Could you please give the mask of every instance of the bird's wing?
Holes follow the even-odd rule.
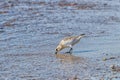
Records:
[[[76,36],[71,36],[73,37],[67,37],[63,39],[65,41],[72,40],[76,38]]]
[[[71,46],[72,44],[72,43],[76,37],[68,37],[64,38],[63,40],[61,40],[60,44],[64,46]]]

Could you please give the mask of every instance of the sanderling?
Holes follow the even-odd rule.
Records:
[[[66,53],[71,53],[69,54],[73,53],[71,52],[73,48],[72,49],[73,45],[74,45],[80,41],[80,39],[86,34],[82,34],[78,36],[67,37],[61,40],[59,44],[55,50],[56,51],[55,54],[56,54],[60,51],[65,48],[70,48],[70,50]]]

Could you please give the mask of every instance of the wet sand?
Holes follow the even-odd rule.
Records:
[[[0,5],[0,80],[120,80],[120,22],[120,0],[101,0],[103,1],[95,0],[75,0],[77,1],[71,0],[65,0],[67,1],[59,0],[52,0],[54,1],[46,0],[47,1],[41,0],[10,0],[4,1],[6,0],[1,0]],[[82,39],[81,39],[80,43],[74,46],[72,55],[69,54],[65,54],[66,50],[61,51],[59,54],[55,55],[54,52],[55,48],[59,42],[63,37],[78,35],[84,33],[87,35]]]

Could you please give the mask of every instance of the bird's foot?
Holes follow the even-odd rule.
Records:
[[[73,53],[71,52],[64,52],[68,54],[68,53],[71,54]]]

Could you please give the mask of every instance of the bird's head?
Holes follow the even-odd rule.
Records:
[[[61,45],[58,45],[55,50],[55,54],[56,54],[63,49]]]

